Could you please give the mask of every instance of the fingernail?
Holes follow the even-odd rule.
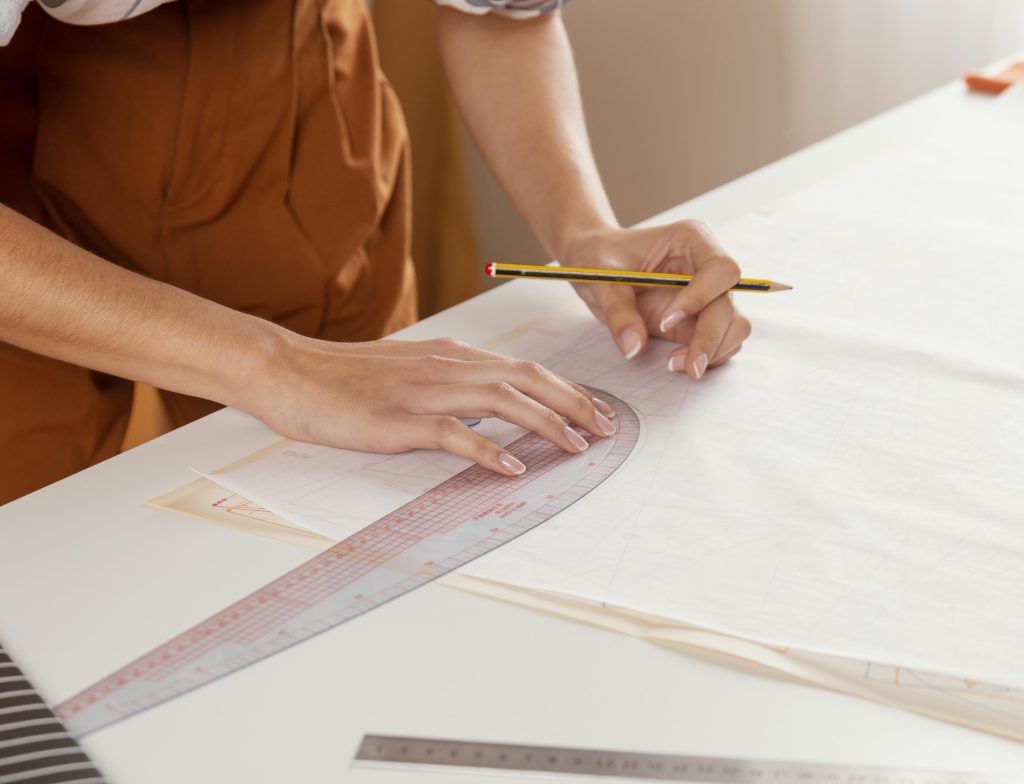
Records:
[[[566,427],[564,430],[565,437],[570,443],[573,446],[579,451],[587,449],[588,445],[587,441],[574,430],[570,427]]]
[[[697,379],[701,378],[707,368],[708,362],[708,355],[701,353],[694,362],[693,365],[694,372]]]
[[[526,471],[525,465],[508,452],[502,452],[499,457],[499,463],[510,472],[516,475],[520,475]]]
[[[641,346],[641,338],[638,332],[633,329],[627,329],[620,334],[618,343],[621,351],[626,360],[631,360],[639,353]]]
[[[600,412],[596,412],[594,418],[599,430],[606,436],[611,436],[616,432],[616,428],[612,422]]]
[[[679,310],[674,312],[673,312],[664,317],[659,326],[661,332],[665,332],[679,324],[688,316],[684,310]]]
[[[613,407],[603,400],[596,398],[592,398],[592,401],[597,409],[606,416],[612,418],[616,416],[616,413]]]
[[[668,370],[671,372],[677,372],[684,369],[685,353],[681,353],[670,356],[668,360]]]

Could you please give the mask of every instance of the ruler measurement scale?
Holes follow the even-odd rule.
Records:
[[[593,391],[615,407],[617,431],[611,438],[594,440],[587,451],[574,456],[531,432],[507,447],[529,466],[526,474],[518,478],[505,477],[478,466],[471,466],[270,583],[139,658],[55,708],[71,733],[80,737],[193,690],[374,609],[461,566],[532,529],[594,489],[628,458],[639,437],[639,419],[629,406],[605,392]]]
[[[692,784],[861,784],[1002,784],[1009,781],[1004,777],[979,774],[777,761],[764,761],[603,750],[519,745],[466,741],[367,735],[356,752],[355,763],[364,766],[469,769],[681,782]]]

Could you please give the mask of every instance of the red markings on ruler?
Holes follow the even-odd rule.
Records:
[[[521,478],[507,478],[476,465],[466,469],[260,589],[162,645],[60,705],[57,711],[74,734],[82,735],[230,673],[377,607],[478,557],[538,525],[596,487],[627,458],[638,438],[639,424],[635,412],[615,397],[600,392],[618,411],[616,436],[593,442],[590,462],[569,462],[575,457],[535,434],[527,434],[507,447],[530,467]],[[532,484],[559,484],[558,492],[531,493]]]

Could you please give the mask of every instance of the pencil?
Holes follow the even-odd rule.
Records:
[[[488,276],[498,278],[523,278],[596,282],[641,286],[670,287],[680,287],[689,285],[694,276],[685,274],[633,271],[612,271],[601,269],[496,263],[488,263],[485,267],[485,271]],[[791,290],[792,286],[768,280],[743,278],[730,290],[768,293],[778,291]]]

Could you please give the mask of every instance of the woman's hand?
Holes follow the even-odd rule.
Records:
[[[603,284],[574,284],[578,293],[591,310],[608,328],[624,356],[630,360],[644,349],[650,334],[681,344],[669,355],[669,370],[686,372],[695,380],[700,378],[708,367],[720,365],[736,354],[751,331],[750,323],[735,307],[729,290],[740,278],[739,267],[705,224],[694,221],[682,221],[670,225],[635,229],[605,229],[586,235],[571,246],[561,261],[565,266],[592,267],[692,274],[695,279],[685,288],[643,287]]]
[[[268,384],[253,390],[253,398],[231,403],[255,415],[280,434],[297,440],[378,453],[396,453],[418,448],[441,448],[511,477],[527,470],[517,458],[464,424],[459,418],[497,417],[536,432],[570,453],[585,451],[588,443],[571,425],[602,438],[616,431],[608,417],[615,415],[610,405],[591,397],[589,393],[535,363],[508,358],[446,338],[419,342],[385,340],[348,344],[314,340],[284,332],[283,342],[273,350]]]

